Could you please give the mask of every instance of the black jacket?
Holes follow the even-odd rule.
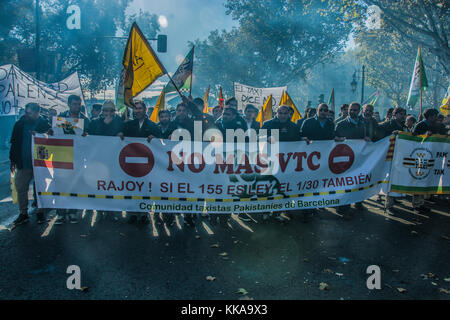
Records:
[[[87,133],[90,135],[111,136],[115,136],[124,130],[124,125],[123,121],[120,116],[115,115],[113,120],[108,124],[105,123],[103,117],[96,118],[90,122]]]
[[[375,118],[372,117],[368,119],[367,119],[363,117],[361,118],[364,124],[364,135],[365,137],[369,137],[372,141],[376,141],[381,138],[385,137],[383,129],[378,125],[378,123]],[[387,134],[390,135],[390,134],[391,133]]]
[[[171,124],[172,125],[174,126],[174,130],[172,130],[172,132],[178,129],[182,129],[186,130],[190,133],[191,137],[191,141],[195,140],[194,139],[194,120],[187,118],[183,120],[182,120],[177,117],[175,117]]]
[[[406,131],[406,127],[405,126],[398,123],[395,119],[390,119],[392,120],[383,122],[379,125],[380,134],[383,138],[384,137],[391,135],[394,131]]]
[[[245,133],[247,130],[247,124],[243,119],[243,118],[237,116],[233,121],[227,122],[224,121],[223,118],[219,119],[215,122],[216,127],[221,131],[223,137],[223,141],[226,141],[226,130],[229,129],[233,130],[242,129]]]
[[[302,137],[306,137],[310,140],[330,140],[334,139],[335,135],[335,131],[334,123],[330,120],[326,118],[325,126],[322,128],[319,121],[317,116],[310,118],[306,119],[303,123],[300,132]]]
[[[278,118],[274,118],[265,122],[264,123],[261,129],[268,129],[268,136],[271,136],[272,132],[270,131],[274,129],[279,129],[279,141],[297,141],[301,140],[300,130],[296,124],[289,120],[285,123],[281,123]]]
[[[22,156],[21,152],[23,137],[23,132],[25,121],[25,116],[22,116],[14,125],[12,134],[11,138],[10,161],[16,165],[18,169],[22,169]],[[44,133],[48,131],[50,127],[49,122],[42,117],[38,117],[38,122],[35,129],[37,133]]]
[[[142,127],[139,127],[139,120],[135,119],[124,123],[123,134],[127,137],[141,137],[145,138],[151,135],[157,138],[161,138],[162,136],[161,132],[158,126],[153,122],[146,118],[145,117],[143,122]]]
[[[412,133],[415,135],[421,135],[426,134],[427,131],[430,131],[435,134],[438,133],[433,126],[432,126],[425,120],[424,120],[417,123],[416,124],[414,128]]]
[[[336,129],[335,136],[338,137],[344,137],[347,139],[364,139],[365,135],[365,125],[363,121],[358,117],[356,126],[355,124],[354,124],[350,121],[350,117],[347,117],[347,118],[341,121],[337,124]]]
[[[173,121],[170,121],[166,130],[164,132],[162,126],[160,122],[157,123],[157,127],[158,126],[160,130],[162,135],[161,137],[164,139],[168,139],[172,133],[173,131],[177,129],[177,127]]]
[[[248,125],[247,121],[245,121],[245,118],[244,120],[247,125],[248,129],[253,129],[257,132],[259,131],[260,127],[261,127],[259,122],[255,120],[252,120],[251,125],[250,123],[250,127],[248,127]]]

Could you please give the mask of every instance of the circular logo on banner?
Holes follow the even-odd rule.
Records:
[[[122,149],[119,155],[119,163],[123,171],[127,174],[134,177],[141,177],[147,175],[152,169],[154,165],[154,157],[152,151],[145,145],[141,143],[130,143]]]
[[[424,179],[430,174],[431,170],[434,166],[435,161],[430,150],[423,148],[415,148],[411,153],[409,157],[403,157],[403,166],[409,168],[409,172],[412,177],[419,180]]]
[[[348,145],[344,144],[339,144],[330,152],[328,162],[329,168],[332,173],[336,174],[340,174],[348,170],[352,165],[354,161],[355,156],[353,151]]]

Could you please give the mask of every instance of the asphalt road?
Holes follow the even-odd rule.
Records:
[[[117,221],[104,221],[91,212],[85,212],[79,224],[52,225],[54,220],[38,226],[34,215],[28,224],[12,229],[9,226],[17,215],[17,206],[11,203],[7,187],[1,186],[0,194],[0,299],[251,299],[450,299],[450,210],[448,204],[432,205],[433,211],[427,215],[414,214],[408,201],[403,200],[397,206],[402,212],[395,216],[384,216],[382,204],[374,198],[364,202],[365,209],[360,211],[352,209],[353,217],[347,220],[337,214],[334,209],[318,210],[309,223],[297,216],[284,222],[272,220],[264,222],[260,215],[253,215],[251,221],[245,223],[234,216],[227,227],[212,224],[206,219],[198,219],[195,228],[184,226],[180,216],[177,224],[171,227],[156,223],[157,219],[152,215],[153,224],[145,225],[130,225],[122,217]],[[88,290],[68,290],[65,284],[69,276],[66,272],[68,265],[78,265],[81,270],[81,286]],[[365,284],[369,275],[365,272],[369,265],[379,265],[381,272],[381,289],[369,290]],[[1,164],[0,175],[4,175],[8,164]],[[325,290],[320,290],[320,283],[328,285]],[[54,211],[49,214],[50,219],[54,216]],[[207,280],[208,275],[216,279]]]

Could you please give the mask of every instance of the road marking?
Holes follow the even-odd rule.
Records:
[[[91,220],[91,227],[93,227],[96,221],[97,217],[97,210],[93,210],[93,214]]]
[[[158,237],[159,235],[159,234],[155,225],[154,215],[155,215],[154,211],[152,212],[150,212],[150,218],[152,226],[152,232],[154,237]]]
[[[378,215],[382,216],[388,219],[392,220],[408,225],[416,225],[416,223],[411,222],[398,217],[389,215],[389,214],[377,212],[376,211],[368,210],[369,212],[374,213]]]
[[[163,223],[165,231],[168,237],[169,236],[170,238],[171,234],[170,231],[166,225],[166,223]]]
[[[434,208],[433,208],[431,212],[432,212],[448,217],[450,217],[450,214],[437,210]]]
[[[56,217],[53,217],[53,219],[51,219],[47,227],[44,232],[41,236],[42,237],[47,237],[50,232],[52,229],[55,223],[58,216],[54,216]]]
[[[202,220],[202,225],[203,227],[209,235],[213,235],[214,233],[210,227],[203,221]]]
[[[175,216],[176,224],[179,230],[183,229],[182,228],[179,220],[179,216],[177,215]]]
[[[248,230],[253,233],[254,231],[248,226],[240,219],[239,218],[237,214],[231,214],[232,219],[234,220],[240,225],[244,228]]]
[[[332,210],[325,210],[328,212],[338,216],[342,218],[344,216]]]

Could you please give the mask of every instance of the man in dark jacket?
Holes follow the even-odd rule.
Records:
[[[116,109],[114,103],[110,100],[106,100],[103,105],[101,112],[98,117],[91,121],[88,128],[88,135],[111,136],[118,136],[124,129],[124,124],[122,118],[115,114]],[[104,221],[108,219],[117,222],[118,218],[114,216],[114,211],[98,211],[99,215],[103,217]]]
[[[362,115],[362,119],[364,123],[364,136],[369,138],[370,140],[374,142],[383,137],[382,132],[381,134],[380,129],[378,123],[374,117],[374,109],[373,105],[369,104],[365,104],[363,108]]]
[[[369,143],[370,139],[366,134],[366,129],[365,124],[363,120],[359,115],[361,107],[359,103],[353,101],[349,106],[349,110],[347,118],[339,122],[336,127],[336,131],[335,135],[338,141],[342,141],[343,138],[348,139],[363,139]],[[350,205],[345,205],[336,208],[337,212],[344,214],[344,216],[348,217]],[[355,209],[363,209],[363,206],[361,202],[355,204]]]
[[[146,106],[144,102],[140,101],[139,102],[135,102],[135,106],[133,110],[133,117],[134,119],[124,123],[123,132],[118,134],[121,139],[125,137],[136,137],[147,138],[148,143],[154,138],[161,138],[162,134],[158,126],[153,122],[148,119],[146,115]],[[149,224],[149,218],[148,213],[133,212],[129,212],[130,216],[128,222],[133,223],[137,222],[137,214],[141,214],[141,218],[140,221],[144,224]]]
[[[244,110],[245,117],[244,118],[246,122],[248,129],[252,129],[256,130],[257,133],[261,127],[260,123],[255,120],[257,116],[258,112],[258,110],[255,106],[251,104],[247,104]]]
[[[247,126],[246,122],[241,120],[242,118],[238,116],[238,114],[237,109],[230,107],[225,107],[223,111],[222,118],[216,121],[215,125],[221,132],[223,137],[223,141],[227,141],[227,137],[226,132],[228,130],[233,130],[242,129],[245,133],[247,130]]]
[[[401,131],[407,131],[407,128],[405,126],[406,110],[400,107],[396,107],[392,112],[391,119],[386,121],[379,125],[380,138],[392,135],[392,134],[396,135]],[[393,215],[398,212],[394,207],[395,199],[388,193],[385,200],[385,210],[388,214]]]
[[[300,133],[302,137],[307,139],[307,141],[312,140],[333,140],[335,136],[334,127],[334,123],[328,117],[328,108],[327,104],[323,103],[318,106],[318,107],[316,116],[308,119],[303,122]]]
[[[59,117],[75,119],[83,119],[83,136],[87,133],[90,122],[88,118],[81,112],[82,108],[81,102],[82,102],[80,97],[76,95],[70,95],[68,98],[68,104],[69,110],[64,112],[60,113]],[[77,209],[57,209],[57,219],[55,222],[55,224],[59,225],[65,222],[65,216],[68,215],[70,223],[78,223],[77,214]],[[48,132],[53,136],[53,131],[51,128]],[[67,134],[76,134],[74,133],[64,132]]]
[[[423,112],[424,119],[416,124],[413,130],[412,135],[430,135],[440,133],[436,129],[436,124],[438,117],[439,112],[435,109],[429,108]],[[414,211],[421,214],[425,214],[430,212],[430,209],[423,204],[425,199],[424,195],[413,195],[412,203],[413,205]]]
[[[305,117],[302,118],[298,120],[296,124],[298,128],[299,132],[300,132],[302,126],[304,121],[305,121],[309,118],[313,117],[316,115],[317,111],[315,108],[307,107],[305,110]]]
[[[176,132],[175,131],[183,129],[188,131],[190,135],[190,140],[194,140],[194,121],[190,118],[188,116],[189,107],[183,102],[182,102],[177,105],[176,110],[176,115],[173,121],[172,121],[175,128],[175,129],[172,133]],[[191,104],[190,103],[191,109],[195,107]]]
[[[349,106],[348,104],[342,104],[340,108],[341,111],[338,118],[337,118],[335,122],[336,124],[343,120],[347,118],[348,114]]]
[[[171,121],[170,120],[170,112],[167,110],[160,110],[158,113],[159,123],[158,121],[157,125],[161,131],[162,137],[164,139],[169,139],[172,133],[176,128],[175,124]]]
[[[261,129],[267,129],[267,134],[270,138],[272,135],[272,130],[278,130],[279,136],[279,141],[300,141],[301,139],[300,132],[298,126],[290,120],[289,106],[283,105],[278,107],[276,117],[272,119],[265,122],[264,123]]]
[[[413,130],[413,134],[415,135],[434,134],[438,133],[435,129],[438,116],[439,112],[435,109],[429,108],[430,109],[426,109],[423,113],[424,120],[421,121],[416,124]]]
[[[68,99],[68,104],[69,110],[68,110],[64,112],[60,113],[58,117],[77,119],[83,119],[84,122],[83,133],[87,133],[87,130],[90,122],[86,115],[81,112],[82,107],[81,102],[82,102],[80,97],[76,95],[70,95]]]
[[[17,191],[19,210],[19,217],[14,221],[14,225],[19,225],[29,221],[28,212],[28,190],[31,180],[33,180],[32,153],[31,146],[33,133],[46,133],[50,128],[49,123],[39,115],[39,105],[35,103],[28,103],[25,107],[25,115],[20,118],[15,124],[13,130],[11,138],[10,161],[10,168],[13,173],[16,169],[15,182],[15,186]],[[37,209],[37,218],[39,224],[45,222],[43,210]]]
[[[355,102],[352,102],[349,107],[349,113],[347,117],[336,125],[336,132],[335,136],[340,138],[353,139],[365,139],[365,124],[359,116],[360,111],[361,107],[359,103]]]
[[[161,138],[162,134],[158,126],[153,122],[149,120],[146,116],[146,107],[145,103],[141,102],[136,102],[133,111],[133,120],[124,123],[123,131],[123,135],[119,135],[122,137],[124,136],[129,137],[138,137],[145,138],[149,141],[153,138]]]
[[[87,131],[89,135],[112,136],[116,136],[124,130],[124,125],[123,121],[119,116],[115,114],[115,106],[112,101],[108,100],[103,104],[102,109],[102,113],[96,118],[90,122],[89,126]]]
[[[215,119],[212,115],[203,112],[204,106],[204,102],[202,98],[196,98],[192,101],[196,106],[197,108],[192,111],[194,111],[193,115],[195,121],[202,121],[202,131],[204,132],[209,129],[211,128],[215,128]]]
[[[100,104],[93,104],[92,107],[91,113],[91,117],[90,119],[91,121],[99,117],[102,111],[102,105]]]
[[[405,123],[406,115],[406,111],[405,109],[400,107],[396,107],[393,111],[391,117],[389,121],[386,121],[379,125],[380,131],[381,136],[384,137],[388,136],[394,133],[398,133],[400,131],[406,131]]]

